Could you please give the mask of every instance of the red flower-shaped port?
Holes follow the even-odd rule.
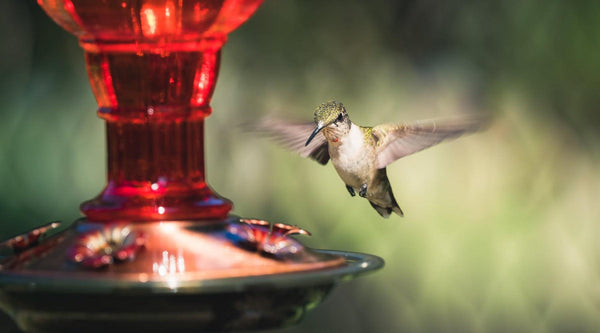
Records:
[[[240,219],[241,223],[229,225],[227,232],[227,237],[232,240],[239,246],[252,251],[257,251],[262,254],[272,256],[279,259],[288,258],[292,256],[301,254],[304,250],[304,246],[289,236],[299,234],[311,236],[309,232],[296,226],[279,223],[271,224],[263,220],[249,219]]]
[[[67,257],[70,261],[86,268],[97,269],[106,267],[116,262],[121,262],[127,260],[134,260],[137,254],[144,246],[146,239],[144,234],[140,232],[132,230],[129,226],[107,226],[100,229],[85,232],[78,236],[78,242],[67,251]]]
[[[16,236],[9,239],[0,243],[0,249],[11,249],[15,253],[19,253],[23,251],[33,247],[37,245],[44,234],[51,230],[58,228],[60,226],[60,222],[52,222],[45,225]]]

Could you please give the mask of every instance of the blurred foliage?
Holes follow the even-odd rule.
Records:
[[[236,203],[235,214],[297,224],[313,232],[313,237],[302,240],[311,246],[375,253],[387,261],[385,270],[338,287],[330,297],[298,326],[281,332],[507,332],[596,331],[600,329],[600,228],[600,172],[598,168],[600,115],[596,108],[600,103],[600,1],[543,1],[364,1],[268,0],[255,16],[231,36],[224,50],[220,77],[212,104],[215,112],[207,121],[207,177],[216,190]],[[52,220],[71,221],[78,217],[77,204],[99,192],[104,184],[105,161],[103,123],[93,113],[95,107],[77,41],[51,22],[33,1],[10,0],[0,3],[0,119],[0,238]],[[314,106],[333,97],[345,103],[354,122],[367,125],[472,112],[492,112],[496,118],[489,130],[406,158],[387,169],[405,218],[381,219],[364,200],[350,198],[331,166],[323,167],[241,132],[234,126],[252,118],[272,114],[310,120]]]

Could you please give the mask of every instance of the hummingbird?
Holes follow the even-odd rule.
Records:
[[[303,157],[310,158],[323,165],[330,160],[352,198],[358,191],[359,196],[367,199],[371,205],[382,217],[387,218],[394,212],[400,216],[404,215],[395,198],[386,171],[386,166],[398,159],[432,146],[444,140],[457,137],[465,133],[475,131],[480,128],[482,123],[479,119],[466,117],[452,120],[429,120],[410,123],[383,124],[372,127],[359,126],[352,122],[344,105],[335,101],[330,101],[321,104],[314,110],[314,122],[298,123],[271,118],[265,118],[254,126],[256,130],[268,135],[283,146],[298,153]]]

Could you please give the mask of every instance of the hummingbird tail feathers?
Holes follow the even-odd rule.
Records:
[[[394,212],[400,216],[401,217],[405,216],[404,215],[403,211],[401,209],[396,202],[394,207],[392,207],[393,212]]]
[[[381,216],[385,218],[389,218],[389,217],[393,211],[395,213],[402,217],[404,216],[403,212],[396,202],[395,203],[395,199],[392,203],[392,206],[388,207],[383,207],[373,203],[373,202],[369,201],[371,205]]]

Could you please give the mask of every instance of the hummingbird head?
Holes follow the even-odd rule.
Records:
[[[314,112],[314,121],[317,126],[308,139],[305,145],[306,147],[314,137],[324,128],[331,126],[339,127],[340,126],[349,127],[350,121],[346,110],[342,103],[338,103],[334,101],[330,101],[326,103],[323,103],[316,108]]]

